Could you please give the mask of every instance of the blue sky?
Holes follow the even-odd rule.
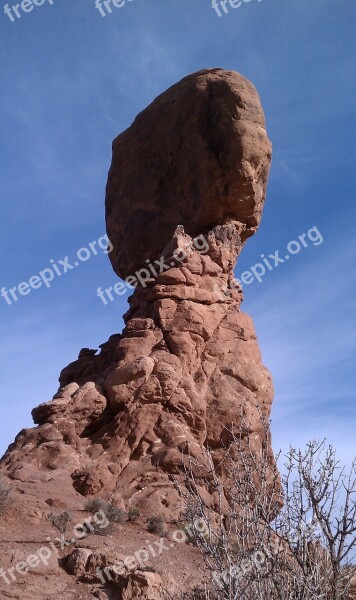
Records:
[[[328,438],[346,463],[354,452],[355,410],[355,311],[356,297],[355,264],[356,253],[355,226],[355,34],[356,3],[352,0],[261,0],[253,0],[219,18],[207,0],[133,0],[104,18],[95,8],[93,0],[49,0],[12,23],[0,7],[1,55],[1,143],[0,182],[2,212],[0,243],[0,288],[16,286],[63,257],[70,256],[104,234],[104,191],[111,155],[111,142],[155,96],[188,73],[211,66],[237,70],[254,82],[261,96],[274,153],[264,217],[259,233],[247,243],[236,270],[237,275],[278,249],[283,257],[287,244],[316,225],[325,240],[315,247],[312,243],[265,276],[263,282],[245,286],[244,310],[253,316],[265,364],[272,372],[276,391],[272,425],[274,449],[303,445],[309,438]],[[110,286],[117,280],[103,251],[52,282],[49,290],[43,286],[9,305],[0,297],[1,333],[0,368],[0,452],[4,450],[21,428],[31,426],[30,409],[54,396],[60,369],[76,358],[81,347],[96,347],[114,333],[121,331],[126,297],[104,306],[96,295],[97,286]]]

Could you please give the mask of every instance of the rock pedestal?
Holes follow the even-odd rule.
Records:
[[[77,360],[60,372],[60,387],[52,400],[32,410],[36,428],[21,431],[5,455],[1,466],[36,516],[47,506],[82,508],[91,496],[110,499],[123,508],[138,507],[143,516],[160,515],[167,521],[179,518],[182,503],[171,477],[184,483],[184,467],[191,458],[204,465],[208,447],[215,463],[219,465],[234,433],[243,439],[257,459],[267,445],[269,468],[274,471],[274,456],[263,423],[269,419],[273,395],[270,373],[263,366],[252,320],[239,309],[243,295],[232,273],[245,240],[255,232],[261,219],[272,148],[266,133],[263,113],[255,87],[235,72],[213,69],[190,75],[161,95],[114,141],[112,166],[109,173],[106,201],[107,230],[113,247],[110,257],[114,268],[121,277],[134,277],[140,281],[129,301],[124,330],[100,346],[100,351],[82,349]],[[216,500],[196,474],[197,482],[211,507]],[[229,475],[221,473],[226,491],[229,486]],[[140,580],[138,576],[129,583],[133,590]]]
[[[190,456],[204,464],[205,447],[210,447],[218,463],[229,442],[230,429],[239,435],[242,427],[251,447],[258,453],[266,439],[262,420],[268,420],[273,396],[271,377],[262,364],[252,320],[240,310],[241,291],[233,278],[232,268],[241,244],[237,223],[230,222],[213,228],[206,237],[191,239],[179,226],[164,253],[164,264],[170,267],[146,282],[145,287],[138,287],[131,298],[125,329],[102,346],[98,356],[82,351],[78,360],[64,369],[60,377],[61,386],[53,400],[34,409],[33,416],[38,428],[20,434],[4,461],[10,473],[27,463],[30,469],[44,474],[51,470],[56,478],[67,480],[62,489],[71,485],[82,496],[114,496],[122,498],[125,507],[136,506],[148,514],[160,514],[170,518],[177,517],[178,496],[169,476],[182,474],[182,465]]]

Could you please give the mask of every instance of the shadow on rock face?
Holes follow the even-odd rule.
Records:
[[[145,266],[145,261],[159,258],[178,225],[182,225],[187,233],[192,236],[208,232],[212,227],[232,220],[241,223],[243,240],[255,232],[260,222],[271,158],[271,144],[266,133],[264,116],[258,95],[253,85],[238,73],[221,69],[211,69],[192,74],[170,88],[138,115],[132,125],[114,140],[112,162],[107,183],[106,210],[107,231],[114,248],[109,255],[114,269],[120,277],[125,278]]]

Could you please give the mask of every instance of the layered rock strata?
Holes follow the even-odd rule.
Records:
[[[130,308],[125,317],[126,326],[121,335],[112,336],[97,355],[89,350],[82,350],[77,361],[62,370],[59,390],[53,400],[34,409],[33,416],[38,428],[21,432],[4,459],[9,475],[15,478],[26,466],[29,476],[46,476],[50,472],[59,485],[57,494],[71,486],[82,496],[112,495],[123,500],[126,507],[136,506],[149,514],[161,514],[170,518],[177,517],[178,498],[170,476],[181,474],[183,458],[191,456],[203,463],[205,447],[209,446],[218,462],[229,440],[229,428],[240,434],[242,422],[251,447],[258,452],[265,437],[261,416],[268,420],[273,394],[271,376],[263,366],[251,318],[240,311],[241,291],[233,279],[232,270],[241,242],[237,224],[232,222],[212,229],[206,237],[189,238],[179,226],[165,252],[165,264],[175,264],[134,292],[130,302]]]

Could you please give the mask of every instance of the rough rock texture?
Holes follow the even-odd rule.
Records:
[[[227,428],[233,426],[238,434],[243,423],[252,446],[257,452],[264,440],[261,415],[268,419],[273,393],[270,375],[263,366],[251,318],[239,310],[241,292],[233,283],[231,270],[241,244],[235,223],[212,228],[201,251],[201,238],[193,240],[179,226],[166,252],[176,257],[175,265],[136,290],[130,301],[130,309],[125,317],[126,325],[122,335],[115,335],[103,346],[98,356],[83,350],[78,360],[62,371],[60,379],[61,386],[53,400],[34,409],[33,416],[38,428],[21,432],[5,457],[4,464],[10,476],[16,479],[50,478],[57,484],[51,495],[60,499],[63,488],[71,488],[82,496],[113,495],[127,508],[137,506],[148,515],[158,513],[168,518],[179,517],[179,499],[169,476],[182,473],[182,459],[191,455],[204,462],[204,446],[209,445],[218,460],[228,440]]]
[[[156,269],[146,271],[145,286],[138,286],[130,299],[124,330],[100,346],[100,352],[87,348],[60,374],[60,388],[52,400],[32,410],[36,428],[21,431],[4,456],[1,467],[14,486],[18,497],[27,495],[23,511],[41,524],[48,510],[82,510],[88,498],[99,497],[113,500],[123,508],[138,507],[143,516],[160,515],[168,522],[180,518],[181,502],[171,476],[184,481],[183,463],[191,456],[204,463],[206,445],[212,449],[215,462],[219,462],[229,441],[229,427],[242,434],[256,455],[267,442],[271,470],[275,461],[261,421],[269,417],[273,395],[271,376],[262,364],[252,320],[240,310],[242,294],[232,272],[244,241],[256,230],[260,219],[272,149],[264,128],[264,119],[255,88],[238,74],[216,69],[191,75],[159,97],[115,142],[107,192],[107,229],[113,245],[112,262],[117,272],[126,277],[151,258]],[[161,576],[136,571],[114,595],[104,596],[96,590],[93,598],[160,598]],[[68,578],[75,577],[78,585],[90,580],[87,572],[93,558],[87,547],[77,549],[75,554],[60,563]],[[218,500],[206,491],[206,501],[213,505]],[[38,600],[52,597],[38,592]],[[227,501],[229,477],[225,474]],[[62,588],[55,591],[66,597]],[[106,554],[102,546],[98,555]]]
[[[243,241],[255,232],[260,222],[271,158],[271,144],[266,133],[264,115],[257,92],[252,84],[236,72],[219,69],[199,71],[185,78],[160,96],[136,118],[131,127],[117,137],[113,144],[113,157],[107,185],[106,208],[108,234],[115,247],[110,256],[114,269],[123,279],[145,266],[145,260],[157,259],[180,223],[191,236],[207,232],[215,225],[231,220],[239,221],[244,227],[241,233]]]

